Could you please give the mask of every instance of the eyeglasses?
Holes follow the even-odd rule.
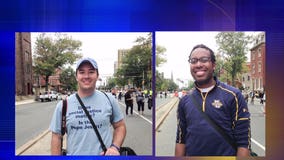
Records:
[[[202,63],[205,63],[211,60],[211,58],[209,57],[203,57],[199,58],[191,58],[187,61],[192,64],[196,64],[198,61]]]

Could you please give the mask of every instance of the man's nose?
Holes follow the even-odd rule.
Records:
[[[204,63],[200,62],[200,60],[198,60],[195,65],[198,67],[202,65]]]
[[[85,77],[83,78],[88,78],[89,77],[89,73],[85,73],[83,76]]]

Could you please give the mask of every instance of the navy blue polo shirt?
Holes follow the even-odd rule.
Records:
[[[198,103],[198,107],[202,107],[202,111],[206,113],[216,124],[222,128],[227,135],[234,141],[237,147],[249,148],[250,142],[250,114],[248,110],[247,103],[239,90],[215,79],[217,84],[211,90],[206,93],[202,93],[198,88],[194,88],[191,94],[193,95]],[[214,129],[203,117],[195,104],[187,94],[179,103],[177,113],[177,126],[176,143],[185,144],[186,156],[236,156],[236,149],[229,144],[222,136],[219,132]]]

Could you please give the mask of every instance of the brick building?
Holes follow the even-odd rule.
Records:
[[[33,94],[33,81],[32,62],[31,43],[31,33],[18,32],[16,33],[15,34],[15,63],[16,67],[15,74],[15,86],[16,84],[15,91],[15,95],[19,96],[22,95],[29,95]]]
[[[265,45],[265,34],[263,31],[262,33],[258,35],[258,37],[255,42],[255,45],[250,49],[251,53],[251,74],[252,86],[252,90],[257,90],[261,91],[265,89],[265,59],[266,52]]]
[[[246,65],[247,71],[248,72],[243,73],[242,76],[242,84],[245,91],[251,90],[252,89],[251,76],[251,64],[250,62],[246,62],[245,67]]]

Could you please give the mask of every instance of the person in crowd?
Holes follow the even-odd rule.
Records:
[[[126,108],[126,115],[128,115],[128,111],[130,107],[130,114],[133,115],[133,100],[132,93],[132,89],[128,89],[124,96],[125,100]]]
[[[145,97],[144,99],[144,94],[141,90],[140,87],[137,91],[136,96],[136,98],[138,109],[139,114],[142,114],[143,116],[144,112],[144,101]]]

